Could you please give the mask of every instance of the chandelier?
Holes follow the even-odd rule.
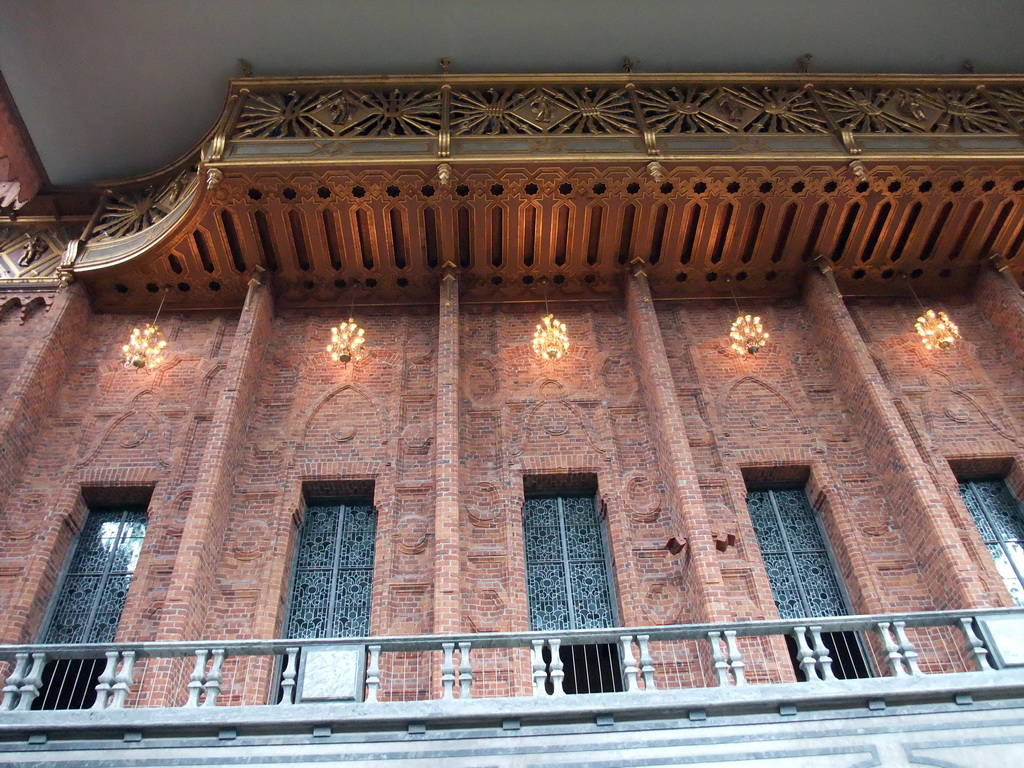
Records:
[[[960,336],[958,328],[950,319],[945,312],[928,309],[917,320],[915,327],[920,336],[926,349],[931,350],[937,348],[945,350],[951,348]]]
[[[760,317],[742,314],[730,281],[730,292],[739,315],[731,326],[729,336],[732,341],[731,348],[740,355],[747,354],[754,355],[767,343],[769,336],[764,330]],[[731,280],[727,277],[727,282]]]
[[[346,364],[353,360],[358,361],[363,359],[366,355],[364,329],[358,326],[351,316],[347,322],[331,329],[331,343],[326,348],[334,361]]]
[[[166,296],[166,292],[157,310],[153,323],[148,323],[141,329],[137,327],[133,329],[127,344],[122,346],[121,360],[125,369],[132,370],[152,370],[159,366],[164,358],[164,351],[167,343],[156,324]]]
[[[569,348],[570,344],[565,324],[555,318],[553,314],[549,311],[547,297],[547,278],[541,278],[540,282],[544,288],[545,315],[541,318],[541,322],[537,324],[533,338],[532,344],[534,352],[543,360],[559,360],[565,355]]]
[[[913,296],[924,313],[916,319],[915,327],[926,349],[930,351],[936,349],[946,350],[951,348],[960,337],[958,326],[951,320],[945,312],[925,308],[918,297],[906,274],[903,275]]]
[[[732,340],[731,348],[739,354],[756,354],[767,342],[769,334],[764,331],[760,316],[752,316],[748,314],[737,317],[731,327],[729,336]]]
[[[535,353],[544,360],[557,360],[562,358],[569,348],[569,340],[565,324],[554,318],[553,314],[548,313],[544,316],[536,327],[532,343]]]

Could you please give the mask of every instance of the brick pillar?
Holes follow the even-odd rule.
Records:
[[[987,603],[985,587],[959,535],[943,496],[933,479],[894,403],[893,397],[880,373],[839,292],[830,270],[826,267],[822,270],[812,270],[805,285],[804,300],[812,319],[819,348],[835,375],[840,395],[860,426],[867,453],[888,492],[890,502],[901,516],[905,534],[920,564],[937,609],[957,609],[983,606]]]
[[[974,301],[985,318],[999,333],[1002,342],[1011,353],[1016,363],[1024,369],[1024,295],[1006,266],[1005,262],[1000,259],[992,259],[992,268],[982,267],[974,287]]]
[[[719,564],[693,458],[691,453],[664,343],[645,274],[642,269],[635,269],[626,284],[626,303],[628,319],[640,367],[641,382],[650,413],[655,446],[668,492],[671,515],[670,527],[675,537],[686,542],[685,561],[688,596],[693,609],[692,622],[726,621],[732,617],[723,588]]]
[[[32,341],[0,405],[0,513],[5,510],[12,491],[19,479],[34,442],[36,431],[56,400],[56,395],[64,380],[74,355],[87,329],[90,312],[86,289],[80,284],[73,284],[57,293],[48,313],[49,330],[39,340]]]
[[[459,336],[458,278],[453,265],[447,263],[441,282],[440,295],[435,436],[435,515],[434,632],[447,633],[461,631],[460,580],[461,553],[459,543]]]
[[[234,477],[241,465],[245,433],[252,414],[264,353],[271,330],[273,311],[272,291],[259,270],[249,282],[249,290],[237,327],[214,416],[186,517],[182,539],[161,617],[157,640],[202,640],[207,608],[213,598],[214,581],[229,515]]]

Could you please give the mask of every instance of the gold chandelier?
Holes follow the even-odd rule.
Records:
[[[544,289],[545,314],[537,325],[534,334],[532,344],[534,352],[543,360],[559,360],[567,353],[570,343],[565,324],[555,318],[553,314],[549,311],[547,297],[547,278],[541,278],[540,282]]]
[[[741,355],[746,354],[754,355],[768,342],[769,334],[764,331],[760,316],[743,315],[740,310],[738,302],[729,277],[725,278],[730,284],[730,292],[737,310],[740,314],[732,324],[729,335],[732,349]]]
[[[353,360],[358,361],[363,359],[367,353],[364,348],[365,340],[364,329],[358,326],[351,316],[347,322],[331,329],[331,343],[326,348],[334,361],[346,364]]]
[[[737,317],[731,327],[729,336],[732,340],[731,348],[739,354],[755,354],[768,342],[769,334],[764,331],[760,316],[752,316],[748,314]]]
[[[535,353],[544,360],[557,360],[562,358],[568,350],[570,344],[565,324],[554,318],[553,314],[547,313],[536,327],[532,343]]]
[[[917,318],[915,327],[926,349],[931,351],[937,348],[943,350],[950,349],[961,336],[958,327],[948,316],[944,311],[938,311],[924,307],[913,288],[908,276],[904,274],[903,276],[913,296],[922,310],[922,315]]]
[[[148,323],[141,329],[137,327],[133,329],[127,344],[122,346],[121,358],[124,368],[131,370],[153,370],[161,364],[164,358],[164,353],[167,343],[156,324],[166,296],[166,292],[157,310],[153,323]]]
[[[958,327],[950,319],[945,312],[928,309],[917,320],[915,327],[921,338],[926,349],[931,350],[937,348],[945,350],[951,348],[960,337]]]

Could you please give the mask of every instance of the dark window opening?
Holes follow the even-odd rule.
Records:
[[[608,643],[563,646],[559,646],[559,658],[562,663],[562,686],[565,694],[578,694],[622,692],[624,687],[619,650],[616,645]],[[545,689],[548,694],[552,694],[554,690],[554,683],[550,675],[551,667],[551,650],[546,645],[543,651],[543,658],[548,670],[548,676],[545,683]]]

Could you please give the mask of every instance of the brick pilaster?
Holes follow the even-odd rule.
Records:
[[[459,316],[458,277],[453,266],[447,264],[441,281],[440,294],[435,437],[435,509],[434,632],[457,632],[461,630],[460,581],[461,554],[459,540]]]
[[[273,302],[269,285],[258,272],[250,281],[248,294],[237,327],[221,390],[215,408],[211,431],[206,444],[192,498],[187,511],[183,534],[157,635],[159,640],[182,640],[201,639],[208,606],[213,596],[214,580],[227,525],[234,477],[241,465],[245,432],[252,413],[265,350],[272,326]]]
[[[686,579],[693,612],[691,622],[727,621],[731,616],[723,590],[720,569],[694,461],[691,453],[664,343],[645,274],[640,268],[627,278],[626,291],[627,314],[639,364],[641,383],[647,400],[657,453],[668,492],[671,515],[671,529],[677,539],[686,539],[685,566],[690,571]]]
[[[992,268],[981,267],[974,289],[974,299],[986,320],[1000,333],[1000,337],[1018,365],[1024,368],[1024,295],[1003,261],[999,259],[992,259]]]
[[[11,492],[20,478],[24,464],[33,446],[36,431],[55,402],[58,391],[64,380],[75,352],[80,345],[87,328],[90,311],[86,290],[81,284],[73,284],[57,293],[48,313],[49,330],[29,347],[0,405],[0,513],[6,508]]]
[[[985,586],[960,538],[948,508],[895,405],[894,400],[838,290],[830,270],[812,270],[805,285],[804,300],[811,316],[820,350],[834,372],[840,395],[860,426],[866,449],[895,509],[901,514],[904,531],[921,567],[937,609],[952,609],[976,607],[987,603]]]

